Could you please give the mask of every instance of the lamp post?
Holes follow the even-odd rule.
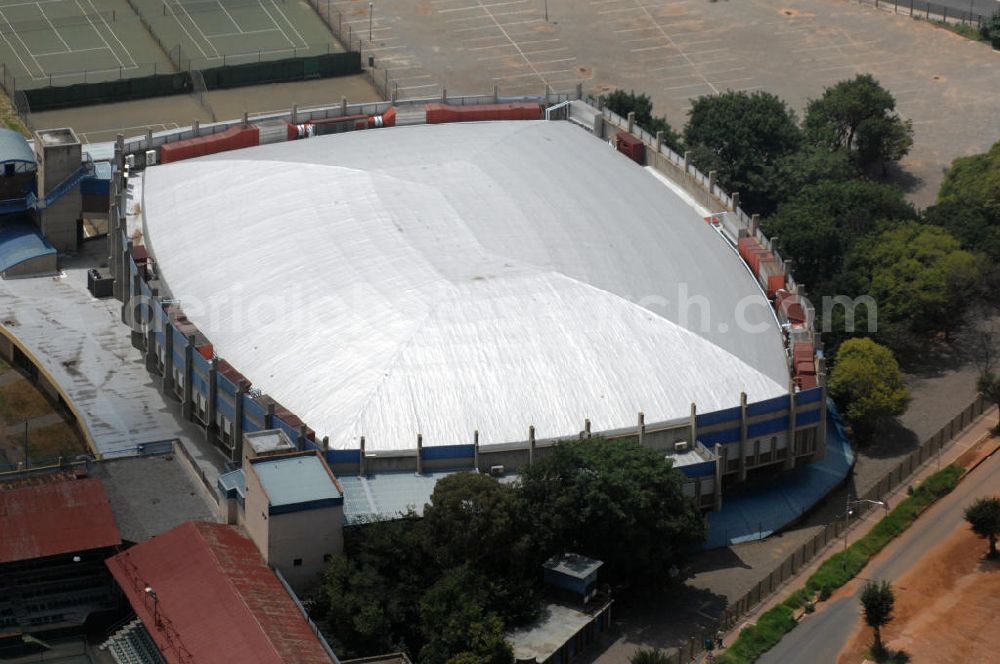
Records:
[[[153,601],[154,624],[158,627],[160,627],[160,622],[158,612],[158,597],[155,591],[152,587],[147,586],[145,589],[145,593],[151,597]]]
[[[544,0],[544,18],[547,23],[549,19],[548,8],[548,0]]]
[[[369,4],[369,42],[373,41],[372,40],[372,31],[373,11],[374,3],[370,1]]]
[[[886,502],[877,500],[863,499],[849,500],[849,494],[846,506],[845,519],[844,542],[844,549],[846,553],[848,542],[848,538],[847,534],[849,522],[849,518],[853,512],[850,506],[865,503],[882,506],[884,509],[887,516],[890,508]]]

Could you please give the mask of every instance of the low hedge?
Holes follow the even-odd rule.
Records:
[[[755,624],[742,630],[737,639],[727,650],[716,657],[715,662],[722,664],[750,664],[777,644],[783,636],[796,626],[794,612],[813,599],[815,593],[827,594],[844,585],[860,572],[874,555],[880,551],[893,539],[906,530],[921,513],[937,500],[954,489],[964,472],[963,468],[952,464],[929,476],[912,495],[905,499],[865,535],[843,551],[829,557],[807,581],[805,586],[798,589],[783,602],[763,614]]]

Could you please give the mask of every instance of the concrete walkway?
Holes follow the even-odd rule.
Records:
[[[885,498],[891,507],[898,505],[907,495],[907,486],[916,487],[929,476],[945,466],[962,458],[963,465],[970,467],[986,458],[996,447],[996,443],[987,444],[991,429],[996,426],[998,414],[996,406],[988,409],[939,456],[929,460],[914,474]],[[744,627],[755,622],[761,615],[786,599],[794,591],[803,585],[827,558],[844,548],[844,539],[839,539],[831,544],[811,562],[783,584],[781,588],[740,620],[733,630],[725,635],[724,643],[727,647],[733,642]],[[884,514],[880,509],[871,509],[848,529],[846,536],[847,546],[868,533]],[[697,661],[705,661],[703,656]]]
[[[139,444],[159,440],[180,439],[210,483],[214,485],[224,461],[222,454],[205,441],[202,430],[181,418],[179,404],[160,393],[139,352],[131,346],[129,330],[120,320],[120,303],[113,299],[95,300],[86,289],[86,267],[66,269],[62,277],[0,281],[0,323],[7,334],[15,339],[43,371],[58,385],[83,426],[95,451],[104,454],[132,448]]]

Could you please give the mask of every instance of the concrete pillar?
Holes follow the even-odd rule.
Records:
[[[242,124],[244,125],[248,125],[249,123],[248,112],[244,111],[242,115]]]
[[[731,197],[731,201],[732,211],[735,212],[739,210],[740,195],[738,191],[732,192]]]
[[[795,386],[794,379],[790,377],[789,382],[789,411],[788,420],[786,456],[783,465],[783,470],[790,470],[794,468],[795,464],[795,453],[794,446],[795,442],[796,420],[796,409]]]
[[[249,386],[245,380],[241,380],[237,386],[235,397],[235,412],[233,426],[233,447],[231,461],[238,461],[242,459],[243,445],[243,428],[244,406],[244,398]]]
[[[264,428],[268,430],[275,428],[274,421],[276,408],[273,401],[267,404],[265,416]]]
[[[123,322],[128,323],[130,316],[131,324],[131,339],[133,347],[140,350],[145,350],[145,339],[141,330],[141,326],[144,316],[148,316],[148,308],[145,308],[145,313],[139,309],[138,302],[130,302],[131,298],[127,298],[123,306]],[[141,291],[141,277],[138,273],[131,278],[132,287],[130,292],[138,295]]]
[[[627,116],[627,130],[630,134],[633,132],[635,124],[635,111],[630,111]]]
[[[750,224],[749,231],[750,237],[756,237],[756,234],[759,228],[759,224],[760,214],[752,214]]]
[[[423,474],[423,443],[422,434],[418,433],[417,438],[416,470],[416,473],[419,475]]]
[[[218,375],[218,366],[219,362],[217,358],[212,358],[208,378],[208,396],[206,412],[207,416],[206,439],[209,442],[214,442],[218,434],[218,425],[217,421],[218,413],[217,409],[218,391],[217,379]]]
[[[591,421],[587,417],[584,424],[584,433],[586,438],[591,438]]]
[[[710,195],[714,195],[715,182],[716,178],[716,171],[710,170],[708,176],[708,183],[707,188]]]
[[[192,421],[193,411],[193,384],[192,386],[194,372],[193,365],[193,357],[195,350],[195,335],[188,335],[184,351],[185,362],[183,388],[182,409],[182,416],[185,420]]]
[[[361,435],[360,439],[359,462],[358,477],[364,477],[366,473],[366,445],[365,436]]]
[[[688,174],[690,169],[690,154],[691,154],[689,150],[685,150],[683,155],[684,163],[684,170],[685,174]]]
[[[545,104],[548,105],[551,103],[550,100],[552,90],[550,85],[546,84],[545,89]]]
[[[473,439],[474,463],[474,467],[478,473],[479,471],[479,431],[475,429]]]
[[[747,397],[745,392],[741,392],[740,397],[740,440],[739,449],[740,453],[739,462],[739,481],[745,481],[747,472],[746,461],[747,451],[746,447],[747,443]]]
[[[535,451],[535,428],[532,424],[529,428],[529,466],[533,465],[534,461]]]
[[[322,448],[324,452],[329,451],[329,436],[324,436],[322,439]]]
[[[398,98],[398,82],[394,82],[391,100],[392,103],[396,103]]]
[[[151,128],[147,128],[145,141],[144,148],[146,150],[154,149],[153,146],[153,132]]]
[[[637,429],[638,443],[641,447],[644,445],[645,429],[645,419],[644,412],[640,411],[638,414]]]
[[[173,370],[174,366],[173,355],[174,338],[173,327],[168,314],[164,321],[162,330],[164,339],[163,346],[163,373],[161,377],[161,391],[166,395],[173,395],[174,391],[174,385]]]
[[[442,88],[442,95],[441,100],[442,98],[442,103],[447,103],[447,98],[448,100],[447,94],[447,90],[446,88]]]
[[[301,424],[299,427],[298,432],[296,443],[297,450],[301,451],[306,448],[307,434],[307,428],[305,424]]]
[[[192,126],[192,129],[193,133],[196,137],[200,135],[200,122],[198,119],[194,119]]]
[[[499,88],[498,84],[494,81],[493,88],[493,97],[494,103],[498,103],[499,93]]]
[[[155,333],[157,316],[156,315],[156,308],[161,306],[156,296],[156,289],[152,289],[153,297],[149,303],[150,309],[150,321],[147,327],[147,334],[146,353],[145,358],[147,371],[154,372],[158,371],[158,364]]]
[[[689,442],[693,447],[697,440],[697,408],[695,403],[691,403],[689,418],[689,427],[690,431],[689,434],[690,438]]]
[[[297,124],[298,118],[297,108],[297,104],[293,104],[290,112],[291,122],[293,124]]]
[[[655,145],[657,153],[661,152],[664,140],[664,132],[661,130],[656,132],[656,143]]]
[[[603,140],[605,138],[604,129],[604,125],[605,123],[603,115],[596,115],[594,118],[593,134],[598,138]]]
[[[789,259],[785,259],[783,262],[783,272],[787,282],[787,279],[791,273],[791,265],[792,261]]]
[[[716,456],[716,464],[714,476],[715,480],[714,510],[719,511],[722,507],[722,479],[723,469],[722,465],[725,461],[723,457],[723,449],[721,444],[716,443],[714,447],[714,452]]]
[[[576,93],[576,100],[583,100],[583,86],[582,82],[578,82],[575,89]]]

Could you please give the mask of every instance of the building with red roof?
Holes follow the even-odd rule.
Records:
[[[219,523],[188,522],[108,559],[107,567],[168,664],[187,664],[205,662],[240,662],[244,664],[329,664],[335,658],[277,575],[264,562],[255,544],[236,527]]]
[[[103,561],[118,550],[122,541],[101,479],[79,478],[67,472],[41,476],[32,476],[0,485],[0,637],[82,626],[89,616],[97,612],[114,610],[116,606],[112,583]]]

